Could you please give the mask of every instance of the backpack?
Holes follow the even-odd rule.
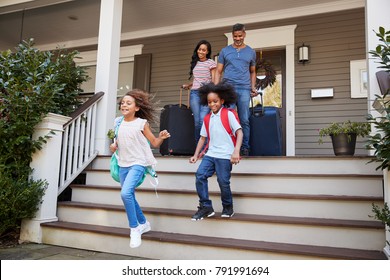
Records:
[[[221,112],[221,121],[228,134],[230,135],[234,146],[236,145],[236,138],[235,134],[233,134],[229,121],[228,114],[229,111],[233,113],[238,122],[240,123],[238,115],[236,110],[230,108],[222,107]],[[209,125],[211,116],[211,112],[205,116],[204,119],[204,123],[208,138],[209,138]],[[205,147],[201,153],[202,157],[206,152],[208,148],[209,143],[209,139]]]

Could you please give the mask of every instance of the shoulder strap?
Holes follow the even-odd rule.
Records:
[[[209,125],[212,112],[211,114],[211,112],[209,113],[204,117],[204,121],[205,127],[207,133],[208,139],[209,137]]]
[[[117,138],[118,134],[119,127],[124,118],[124,116],[122,116],[122,118],[121,116],[115,126],[115,138]]]
[[[221,120],[223,125],[230,136],[231,136],[234,146],[236,145],[236,138],[235,134],[233,134],[229,121],[228,114],[229,111],[233,113],[233,114],[239,123],[239,118],[236,110],[230,108],[226,108],[224,107],[221,112]]]

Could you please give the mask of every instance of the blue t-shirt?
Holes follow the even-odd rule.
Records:
[[[227,82],[236,87],[247,88],[251,89],[252,85],[251,86],[250,71],[250,67],[256,65],[256,54],[254,50],[250,47],[246,45],[243,49],[237,49],[229,45],[221,50],[218,59],[218,63],[223,64],[224,68],[223,80]]]

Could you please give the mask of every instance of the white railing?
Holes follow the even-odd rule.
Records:
[[[72,119],[64,125],[64,129],[62,141],[62,145],[60,167],[58,195],[60,195],[68,186],[91,162],[97,156],[98,152],[95,148],[96,115],[98,102],[100,101],[104,94],[102,91],[94,95],[87,101],[75,112],[71,115]]]

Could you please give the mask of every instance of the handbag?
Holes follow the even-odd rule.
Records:
[[[120,182],[119,173],[118,156],[116,150],[116,152],[112,154],[110,162],[110,172],[111,176],[115,181]],[[146,177],[146,174],[149,174],[154,180],[154,182],[150,181],[150,183],[155,187],[155,189],[158,184],[157,174],[152,166],[148,166],[145,170],[145,172],[140,180],[137,184],[136,187],[140,186],[144,181]]]
[[[120,182],[119,175],[119,169],[117,151],[116,151],[112,154],[110,162],[110,172],[111,176],[115,181]]]

